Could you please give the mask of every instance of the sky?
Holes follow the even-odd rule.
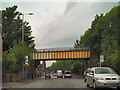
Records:
[[[104,13],[104,14],[109,12],[113,7],[118,5],[118,0],[115,1],[117,2],[113,2],[113,0],[110,1],[106,0],[100,0],[103,2],[97,1],[99,2],[95,2],[95,0],[88,0],[92,2],[88,2],[87,0],[81,2],[77,0],[77,2],[73,2],[73,0],[66,0],[62,1],[56,0],[52,0],[52,2],[49,0],[44,0],[46,1],[41,0],[41,1],[39,0],[39,2],[35,0],[31,0],[31,2],[26,2],[14,0],[10,1],[2,2],[2,6],[0,9],[4,9],[7,7],[12,7],[10,6],[17,5],[18,7],[18,11],[23,13],[24,14],[25,14],[24,20],[29,22],[29,24],[32,28],[32,34],[35,38],[35,42],[36,46],[37,49],[50,48],[72,47],[73,47],[74,44],[76,39],[80,39],[80,35],[81,37],[89,27],[90,28],[92,21],[93,21],[96,14]],[[53,62],[48,61],[46,66],[50,66]],[[34,14],[31,16],[26,14],[30,13],[31,12]]]

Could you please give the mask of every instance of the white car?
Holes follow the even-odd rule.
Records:
[[[62,78],[62,70],[57,70],[57,77],[60,78],[58,77]]]
[[[89,75],[87,75],[86,79],[87,77],[87,82],[86,80],[87,84],[87,88],[88,87],[92,86],[94,89],[102,87],[103,87],[107,88],[105,87],[109,88],[113,87],[118,88],[120,88],[120,76],[111,69],[112,68],[106,67],[94,67],[90,69]]]
[[[63,75],[63,78],[72,78],[72,75],[70,71],[65,71]]]

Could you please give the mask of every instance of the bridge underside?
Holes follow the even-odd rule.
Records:
[[[31,54],[31,56],[33,60],[44,61],[60,60],[89,60],[91,55],[90,54],[90,50],[85,48],[78,48],[80,49],[76,48],[78,49],[61,49],[63,50],[59,49],[61,50],[55,49],[50,50],[48,49],[40,49],[35,52]]]
[[[84,71],[88,66],[88,62],[86,61],[90,60],[91,54],[90,55],[90,50],[86,48],[78,48],[70,49],[72,48],[68,49],[62,49],[64,48],[60,49],[55,49],[57,48],[53,49],[39,49],[35,52],[30,55],[32,59],[36,61],[36,62],[39,61],[37,62],[42,61],[43,61],[43,68],[45,72],[46,65],[45,61],[51,61],[56,60],[56,61],[61,60],[65,61],[63,60],[73,60],[77,61],[78,60],[82,60],[83,64],[83,73]]]
[[[32,60],[39,61],[55,61],[53,60],[59,61],[64,60],[62,61],[67,60],[86,60],[86,61],[91,59],[89,58],[79,58],[75,59],[77,58],[73,59],[72,58],[70,59],[66,59],[68,58],[64,59],[34,59]]]

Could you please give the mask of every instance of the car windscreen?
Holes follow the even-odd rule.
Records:
[[[65,72],[65,74],[72,74],[69,72]]]
[[[96,74],[117,74],[110,68],[96,68],[95,71]]]

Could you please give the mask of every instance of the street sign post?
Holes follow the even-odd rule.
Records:
[[[104,55],[100,55],[100,68],[101,66],[101,62],[104,62]]]
[[[28,61],[28,56],[25,56],[25,60],[26,58],[25,62],[26,72],[27,70],[25,77],[26,75],[26,80],[28,78],[27,75],[28,72],[27,67],[29,66]]]

